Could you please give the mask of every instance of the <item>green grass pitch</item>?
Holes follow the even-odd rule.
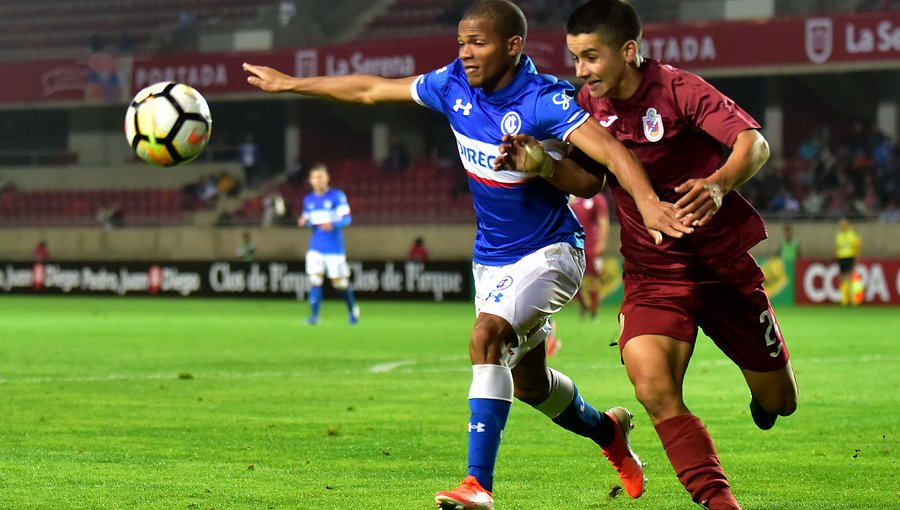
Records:
[[[430,509],[434,492],[454,487],[464,475],[470,370],[466,352],[473,315],[471,304],[363,302],[361,324],[349,327],[342,303],[326,301],[320,326],[303,326],[306,304],[290,301],[2,296],[0,300],[0,509]],[[898,426],[900,419],[900,310],[893,308],[781,308],[777,312],[792,355],[800,389],[799,411],[766,432],[755,429],[747,409],[749,394],[738,370],[705,338],[700,340],[686,379],[686,402],[710,429],[737,496],[747,510],[900,509]],[[605,308],[601,323],[583,322],[572,306],[557,316],[563,348],[550,364],[571,376],[587,399],[599,409],[625,404],[638,416],[632,444],[647,464],[648,491],[639,501],[613,495],[617,477],[591,442],[566,432],[526,405],[514,404],[501,448],[495,484],[497,510],[660,509],[695,508],[677,481],[647,417],[636,401],[614,346],[616,309]]]

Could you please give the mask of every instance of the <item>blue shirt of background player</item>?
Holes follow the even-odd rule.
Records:
[[[350,207],[345,194],[340,189],[330,188],[321,195],[310,193],[305,196],[303,202],[303,213],[307,218],[307,224],[313,231],[309,243],[309,250],[319,252],[323,254],[341,254],[345,252],[342,229],[351,223]],[[319,225],[330,223],[334,228],[330,231],[323,230]]]
[[[447,116],[457,141],[461,161],[467,173],[477,219],[477,229],[473,259],[477,263],[494,266],[511,264],[528,254],[553,243],[566,242],[583,249],[583,230],[567,204],[568,195],[541,178],[523,179],[523,174],[512,171],[493,171],[492,166],[504,134],[528,134],[540,140],[553,139],[567,140],[570,134],[589,118],[589,114],[580,108],[572,98],[573,85],[552,76],[538,74],[530,58],[523,55],[515,77],[509,85],[491,93],[469,86],[461,61],[457,59],[448,66],[420,76],[411,87],[413,97],[417,103],[443,113]]]

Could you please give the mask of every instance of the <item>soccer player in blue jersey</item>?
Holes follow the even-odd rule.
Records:
[[[313,230],[305,260],[306,270],[311,286],[308,296],[311,313],[305,324],[314,325],[319,322],[319,311],[322,300],[324,279],[326,275],[344,299],[348,308],[350,324],[356,324],[359,319],[359,309],[355,302],[354,293],[349,281],[350,273],[346,258],[342,230],[351,223],[351,212],[346,196],[341,190],[329,187],[330,178],[326,165],[318,164],[310,169],[308,180],[313,191],[303,199],[303,210],[298,220],[299,227],[308,227]]]
[[[525,133],[540,139],[567,140],[607,167],[635,200],[648,230],[659,243],[663,233],[676,238],[693,231],[680,223],[673,205],[658,200],[642,167],[628,150],[588,116],[572,99],[573,86],[552,76],[538,74],[530,58],[523,54],[527,25],[520,8],[505,0],[483,0],[466,10],[458,27],[458,57],[453,63],[424,75],[393,79],[364,75],[294,78],[268,67],[244,64],[249,83],[267,92],[290,92],[363,104],[411,101],[446,114],[455,135],[473,198],[478,224],[472,267],[476,283],[476,320],[468,346],[474,373],[469,393],[470,414],[467,476],[456,489],[436,493],[435,502],[444,509],[493,509],[493,474],[501,438],[513,397],[533,406],[562,427],[596,441],[618,473],[623,485],[631,497],[640,497],[644,487],[642,463],[631,450],[628,439],[632,414],[620,406],[601,413],[583,399],[568,376],[547,367],[544,342],[550,330],[549,317],[573,298],[584,273],[583,229],[567,205],[567,195],[557,189],[571,183],[558,182],[551,163],[534,161],[532,174],[492,169],[504,136]],[[595,194],[602,185],[597,185],[586,197]],[[563,179],[580,175],[566,172]]]

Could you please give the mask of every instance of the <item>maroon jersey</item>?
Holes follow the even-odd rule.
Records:
[[[589,254],[586,252],[593,252],[597,242],[598,232],[598,223],[601,218],[608,218],[609,214],[607,201],[603,194],[598,194],[590,198],[573,197],[570,206],[579,222],[583,227],[585,234],[585,246],[586,256],[595,256],[598,254]]]
[[[652,60],[646,60],[641,67],[642,81],[634,95],[626,100],[593,99],[585,86],[580,92],[576,101],[629,149],[634,152],[647,171],[654,189],[661,200],[675,203],[680,197],[673,189],[690,178],[704,178],[715,172],[724,161],[723,145],[730,148],[740,132],[761,127],[752,117],[731,100],[698,76]],[[621,226],[621,242],[626,272],[641,273],[666,279],[692,280],[714,278],[709,269],[723,266],[767,237],[764,223],[754,208],[735,191],[725,196],[721,208],[708,224],[679,239],[665,237],[662,245],[656,247],[643,224],[642,218],[633,200],[612,175],[607,174]],[[587,169],[590,164],[583,154],[575,153],[574,157]]]

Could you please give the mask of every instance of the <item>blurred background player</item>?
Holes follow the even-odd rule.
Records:
[[[316,325],[319,320],[319,312],[323,295],[324,276],[328,277],[347,305],[350,324],[356,324],[359,319],[359,311],[349,279],[350,273],[346,258],[342,230],[351,223],[351,211],[345,194],[339,189],[329,187],[330,178],[326,165],[319,164],[310,168],[308,180],[313,192],[306,195],[303,200],[302,213],[298,220],[299,227],[309,227],[313,230],[306,255],[306,271],[312,287],[309,292],[308,299],[311,314],[306,320],[307,325]]]
[[[568,203],[583,227],[585,234],[585,270],[581,285],[576,295],[581,317],[589,316],[592,320],[596,320],[602,284],[600,277],[603,272],[603,255],[605,251],[609,225],[608,204],[602,192],[592,197],[586,198],[571,195]],[[555,320],[551,320],[551,330],[547,338],[547,356],[551,357],[556,355],[563,346],[558,334]]]
[[[583,400],[572,381],[562,373],[547,368],[545,340],[550,328],[549,317],[572,299],[582,279],[584,268],[582,229],[567,206],[567,196],[546,181],[554,179],[550,160],[532,161],[529,177],[493,165],[502,159],[502,137],[525,131],[546,139],[569,141],[609,167],[634,197],[649,235],[662,243],[662,233],[679,237],[692,230],[677,219],[672,205],[660,202],[635,158],[598,125],[589,121],[570,98],[571,84],[538,73],[529,57],[523,55],[527,24],[520,8],[504,0],[487,0],[473,4],[458,25],[458,59],[446,67],[421,75],[398,79],[359,75],[294,78],[268,67],[245,64],[249,83],[269,92],[291,92],[365,104],[385,102],[416,102],[446,115],[456,135],[462,161],[467,172],[478,224],[474,253],[477,319],[468,346],[474,373],[469,393],[468,475],[456,489],[437,493],[435,503],[451,509],[493,509],[493,473],[513,396],[537,408],[563,428],[589,438],[602,447],[632,498],[643,494],[643,467],[628,445],[631,412],[619,407],[602,414]]]
[[[793,232],[793,228],[791,224],[785,224],[783,228],[783,238],[779,246],[777,255],[787,267],[793,267],[801,254],[799,242],[794,236]]]
[[[585,274],[581,288],[576,296],[578,302],[581,317],[589,316],[592,321],[596,321],[602,283],[600,279],[603,272],[603,257],[605,253],[609,228],[609,210],[607,201],[603,193],[598,193],[592,197],[584,198],[572,195],[569,204],[585,231],[585,251],[586,265]]]
[[[771,300],[783,292],[788,296],[793,297],[795,286],[795,268],[797,259],[801,253],[799,243],[793,234],[793,227],[789,224],[785,224],[783,230],[783,238],[773,256],[769,258],[761,265],[765,276],[765,288]]]
[[[256,245],[249,232],[245,231],[242,235],[242,241],[236,250],[236,255],[239,260],[246,262],[253,262],[257,260],[256,253]]]
[[[49,261],[50,257],[49,250],[46,241],[42,240],[38,242],[33,251],[33,261],[37,263],[45,263]]]
[[[847,218],[841,218],[838,223],[838,230],[835,236],[835,255],[839,266],[840,276],[841,304],[845,306],[859,304],[853,296],[854,277],[857,258],[858,258],[861,250],[861,239],[851,225]]]

